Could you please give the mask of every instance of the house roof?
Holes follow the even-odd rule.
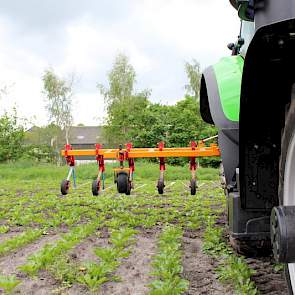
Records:
[[[70,135],[70,143],[73,144],[90,144],[101,143],[102,139],[102,126],[72,126],[69,133]]]

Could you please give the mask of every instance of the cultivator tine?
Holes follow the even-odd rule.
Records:
[[[70,167],[69,172],[66,179],[63,180],[61,184],[61,192],[63,195],[67,195],[69,191],[70,187],[70,179],[73,174],[74,189],[75,187],[76,189],[76,183],[75,164],[75,159],[74,155],[71,155],[69,154],[72,149],[71,145],[70,144],[66,144],[64,154],[67,165]]]
[[[189,188],[190,186],[191,195],[195,195],[196,193],[197,184],[196,175],[197,165],[196,161],[196,157],[192,157],[190,158],[190,162],[191,178],[190,183]],[[196,150],[197,146],[197,143],[194,141],[192,141],[191,144],[191,148],[193,151]]]
[[[163,194],[164,192],[165,183],[164,182],[164,173],[166,168],[165,165],[165,158],[163,157],[159,157],[160,170],[160,174],[157,185],[158,192],[159,194]],[[163,151],[165,144],[164,142],[160,142],[158,145],[159,151]]]

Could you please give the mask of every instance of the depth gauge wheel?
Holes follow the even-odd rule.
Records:
[[[196,179],[191,179],[190,184],[191,195],[196,195],[196,187],[197,189]]]
[[[163,194],[164,192],[164,186],[165,188],[164,181],[162,180],[158,180],[157,186],[158,192],[159,194]]]
[[[97,196],[99,195],[100,187],[100,180],[96,179],[92,182],[92,192],[93,196]]]
[[[285,126],[281,142],[281,155],[280,160],[279,183],[279,197],[280,205],[285,206],[295,206],[295,140],[295,99],[294,95],[293,95],[290,107],[287,114],[285,122]],[[286,280],[288,285],[288,289],[290,294],[295,294],[295,263],[286,263],[285,268]],[[291,245],[287,248],[293,249],[295,245]],[[283,254],[289,256],[293,253],[285,253]],[[295,221],[295,215],[294,218]]]
[[[64,179],[61,183],[61,191],[62,195],[67,195],[69,191],[70,183],[70,181],[66,179]]]
[[[119,193],[124,194],[124,193],[127,194],[128,190],[129,183],[128,176],[126,173],[120,173],[119,175],[118,173],[117,180],[117,189]]]

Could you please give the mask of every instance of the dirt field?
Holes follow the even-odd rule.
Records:
[[[17,187],[13,181],[0,181],[0,293],[27,294],[132,294],[136,295],[147,294],[215,294],[286,294],[285,283],[281,271],[271,263],[270,259],[248,259],[241,262],[246,268],[256,270],[250,276],[251,286],[242,291],[233,284],[237,274],[232,274],[231,278],[222,283],[218,278],[228,263],[222,253],[228,252],[228,243],[217,235],[214,244],[204,233],[224,228],[225,199],[217,181],[207,180],[203,178],[199,182],[199,188],[196,196],[191,196],[188,191],[187,182],[182,180],[168,181],[164,195],[159,196],[155,188],[155,181],[147,179],[139,179],[131,196],[118,195],[110,180],[107,184],[107,190],[97,197],[91,195],[89,181],[80,182],[77,189],[65,197],[59,194],[58,180],[19,180]],[[242,283],[248,279],[246,270],[239,275]]]

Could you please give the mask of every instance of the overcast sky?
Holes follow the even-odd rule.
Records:
[[[1,110],[8,110],[15,104],[21,115],[31,119],[37,124],[47,124],[47,117],[44,107],[41,76],[45,68],[52,67],[58,75],[67,78],[73,71],[78,79],[75,88],[74,119],[75,124],[81,123],[92,125],[99,124],[105,114],[103,100],[96,87],[97,83],[107,83],[106,76],[112,65],[116,54],[123,52],[128,56],[137,73],[136,89],[152,88],[151,100],[171,104],[182,98],[184,94],[184,86],[187,81],[184,69],[184,63],[194,58],[198,60],[203,68],[217,61],[220,57],[231,54],[226,46],[230,41],[235,41],[238,34],[239,21],[236,13],[227,0],[75,0],[1,0],[0,6],[0,88],[8,86],[8,95],[0,100]]]

